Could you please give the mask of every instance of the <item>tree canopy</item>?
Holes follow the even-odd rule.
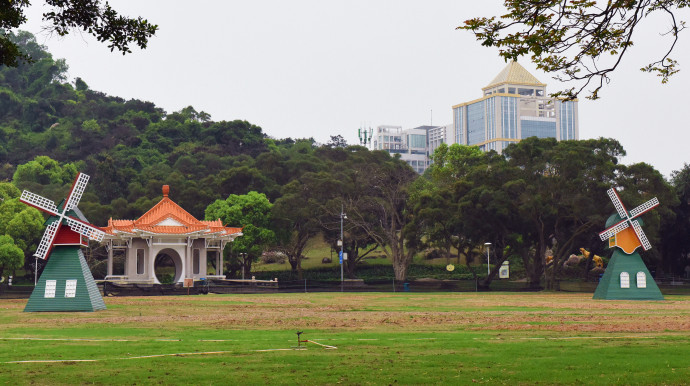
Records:
[[[6,270],[11,272],[21,267],[24,261],[24,255],[21,249],[14,244],[14,240],[9,236],[5,235],[0,235],[0,278]]]
[[[231,195],[225,200],[217,200],[208,206],[205,211],[205,219],[211,221],[217,219],[221,219],[224,225],[242,227],[243,236],[235,240],[231,248],[234,257],[242,254],[241,259],[245,274],[249,274],[252,262],[258,259],[267,247],[273,244],[275,240],[275,233],[271,228],[272,215],[271,210],[273,206],[264,194],[252,191],[242,195]]]
[[[548,73],[554,73],[557,80],[576,81],[576,85],[553,95],[574,99],[591,84],[594,88],[588,91],[587,98],[598,99],[601,88],[610,81],[610,76],[619,66],[628,51],[634,44],[633,34],[653,15],[660,14],[667,16],[669,28],[658,32],[668,38],[668,47],[663,55],[644,65],[640,70],[657,74],[665,84],[679,69],[678,62],[670,57],[678,42],[679,34],[685,27],[685,22],[677,18],[677,11],[690,5],[686,0],[612,0],[603,2],[586,0],[549,0],[543,1],[521,0],[505,0],[506,14],[500,17],[479,17],[467,20],[464,25],[458,28],[472,31],[483,46],[499,48],[499,55],[508,60],[516,60],[520,57],[529,55],[538,68]]]
[[[13,184],[6,182],[0,182],[0,277],[4,270],[13,271],[21,267],[35,250],[42,236],[44,219],[42,215],[37,209],[27,206],[19,201],[20,192]]]
[[[442,146],[429,173],[432,182],[420,195],[419,203],[414,208],[415,219],[419,227],[418,237],[426,238],[426,244],[433,240],[448,251],[451,244],[471,262],[474,251],[481,251],[484,243],[491,243],[494,268],[482,285],[488,286],[504,259],[516,258],[525,268],[531,287],[541,287],[544,277],[548,287],[556,289],[565,261],[581,247],[603,254],[604,244],[598,238],[598,232],[614,209],[606,198],[606,190],[613,186],[620,190],[623,200],[632,207],[656,196],[666,205],[658,211],[646,215],[649,239],[658,247],[644,256],[648,263],[660,266],[670,264],[663,259],[664,243],[660,242],[661,236],[655,229],[673,219],[672,209],[678,203],[668,184],[657,171],[645,164],[621,165],[618,159],[626,153],[617,141],[605,138],[577,141],[557,141],[552,138],[540,139],[532,137],[507,147],[502,156],[495,153],[477,153],[475,149],[458,145]]]

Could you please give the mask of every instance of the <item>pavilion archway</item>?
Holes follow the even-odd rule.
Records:
[[[170,248],[166,248],[160,251],[159,251],[154,260],[154,273],[158,282],[165,284],[171,284],[179,282],[183,273],[183,262],[178,252]]]

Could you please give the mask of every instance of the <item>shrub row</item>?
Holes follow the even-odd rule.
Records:
[[[436,279],[458,279],[465,280],[472,279],[473,276],[466,266],[456,266],[452,272],[447,271],[445,266],[440,266],[420,264],[412,264],[409,269],[408,274],[409,279],[431,278]],[[394,272],[392,266],[388,265],[363,265],[358,267],[355,273],[356,277],[365,281],[370,280],[394,280]],[[340,266],[333,267],[322,267],[307,269],[303,269],[303,278],[308,280],[331,281],[340,281]],[[253,273],[257,280],[271,280],[277,277],[279,281],[286,281],[297,280],[297,275],[289,270],[277,270],[275,271],[266,271]]]

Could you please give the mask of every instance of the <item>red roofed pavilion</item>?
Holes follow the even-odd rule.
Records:
[[[117,220],[109,219],[107,227],[102,228],[106,233],[103,241],[108,249],[108,260],[106,280],[113,280],[137,283],[161,283],[155,273],[156,256],[167,255],[172,259],[175,267],[174,283],[182,283],[184,279],[223,278],[223,257],[222,252],[226,244],[242,234],[242,228],[224,227],[220,219],[212,221],[202,221],[197,219],[169,198],[169,185],[163,185],[163,199],[139,218],[135,220]],[[113,255],[115,250],[123,250],[125,255],[124,273],[117,275],[113,273]],[[215,259],[216,273],[210,276],[207,271],[209,257]]]

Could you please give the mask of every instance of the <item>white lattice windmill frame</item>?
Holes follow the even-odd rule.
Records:
[[[618,214],[622,220],[605,230],[599,234],[601,240],[604,241],[624,230],[631,226],[642,247],[645,251],[653,248],[643,231],[639,222],[636,218],[658,206],[659,202],[656,197],[627,212],[615,189],[611,188],[607,192]]]
[[[67,223],[71,230],[90,239],[101,242],[105,234],[103,231],[79,219],[66,214],[77,207],[89,180],[89,176],[83,173],[79,173],[73,184],[61,212],[53,201],[28,191],[24,190],[20,198],[20,201],[47,213],[52,216],[57,217],[55,221],[48,225],[34,255],[39,258],[46,259],[52,247],[63,221]]]

